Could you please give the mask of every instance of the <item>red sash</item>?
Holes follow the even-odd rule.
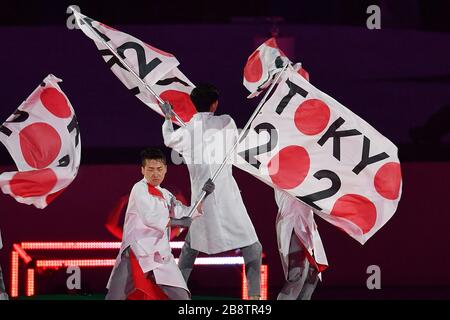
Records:
[[[127,300],[167,300],[169,299],[165,293],[157,285],[153,280],[145,276],[132,250],[130,250],[130,261],[131,269],[134,285],[134,290],[127,296]]]
[[[161,198],[163,201],[164,199],[164,197],[161,191],[149,183],[147,183],[148,187],[148,191],[151,195]]]

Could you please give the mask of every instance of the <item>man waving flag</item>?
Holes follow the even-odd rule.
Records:
[[[366,122],[333,98],[313,86],[293,68],[289,67],[284,73],[275,91],[252,122],[250,128],[238,147],[235,165],[270,185],[286,191],[315,210],[322,218],[343,230],[356,240],[363,244],[387,222],[395,212],[400,199],[402,182],[400,165],[395,145]],[[264,66],[262,70],[269,70],[271,66]]]
[[[184,122],[188,121],[196,111],[190,100],[186,98],[195,86],[189,80],[177,67],[179,63],[175,56],[152,46],[130,35],[117,30],[84,15],[72,8],[76,22],[83,32],[94,41],[99,51],[110,69],[122,82],[125,86],[145,104],[158,113],[163,116],[156,97],[145,86],[149,86],[161,99],[171,103],[175,112]]]

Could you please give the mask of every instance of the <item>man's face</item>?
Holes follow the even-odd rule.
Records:
[[[147,182],[154,186],[158,186],[161,184],[164,179],[165,175],[167,171],[167,167],[161,160],[147,159],[145,161],[145,166],[141,166],[141,171],[145,178],[146,178]]]

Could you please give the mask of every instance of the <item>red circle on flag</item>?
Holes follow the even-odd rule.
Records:
[[[14,195],[19,196],[24,198],[31,197],[35,197],[42,196],[50,192],[57,182],[57,177],[53,170],[49,168],[44,169],[21,172],[16,173],[13,177],[9,183],[11,191]]]
[[[174,110],[180,117],[183,121],[188,122],[197,111],[190,98],[190,95],[184,92],[175,90],[166,90],[160,94],[161,99],[165,101],[169,101],[172,106]]]
[[[286,57],[285,53],[279,48],[275,38],[273,37],[271,38],[264,43],[267,45],[267,46],[272,48],[277,49],[282,57]]]
[[[300,132],[306,135],[315,135],[323,131],[327,127],[330,117],[330,110],[326,103],[319,99],[309,99],[302,102],[297,109],[295,113],[294,118],[295,125]]]
[[[303,147],[297,146],[288,146],[279,151],[279,153],[272,158],[268,164],[269,174],[273,183],[283,189],[293,189],[302,183],[307,175],[310,167],[310,159],[307,151]]]
[[[150,49],[164,56],[170,57],[174,57],[173,55],[169,53],[154,47],[150,45],[145,43],[146,46]]]
[[[296,72],[299,74],[306,80],[308,81],[310,80],[309,75],[309,74],[304,68],[300,67],[300,69]]]
[[[346,194],[338,199],[335,203],[331,212],[331,215],[343,218],[350,221],[358,226],[362,231],[364,235],[371,230],[375,224],[377,216],[376,208],[372,201],[363,196],[356,194]]]
[[[273,37],[271,38],[265,42],[266,45],[272,48],[278,49],[277,42],[276,44],[276,39]]]
[[[400,191],[400,187],[402,179],[401,172],[400,164],[395,162],[390,162],[385,164],[379,169],[375,175],[374,182],[375,188],[380,195],[385,198],[390,200],[394,200],[398,198]]]
[[[244,69],[244,77],[246,81],[251,82],[257,82],[261,79],[263,70],[262,63],[260,59],[260,54],[259,50],[256,50],[249,58],[246,65]]]
[[[47,88],[42,91],[40,95],[40,99],[45,108],[50,112],[57,117],[62,118],[66,118],[70,117],[72,113],[67,101],[66,97],[58,90],[54,88]]]
[[[62,142],[58,132],[53,127],[46,123],[38,122],[40,123],[34,123],[22,129],[19,134],[20,145],[23,157],[29,166],[38,169],[44,168],[51,164],[56,158],[60,151]]]
[[[64,188],[56,192],[50,194],[46,196],[46,202],[48,206],[53,200],[54,200],[62,193],[63,193],[66,188]]]

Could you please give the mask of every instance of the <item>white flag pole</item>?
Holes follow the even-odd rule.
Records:
[[[161,99],[147,83],[142,79],[139,76],[117,52],[105,41],[103,40],[89,24],[85,22],[85,24],[97,38],[100,42],[106,46],[111,52],[127,69],[145,88],[147,90],[157,99],[160,104],[164,104],[166,102],[165,101]],[[185,122],[172,110],[172,114],[173,113],[175,117],[182,126],[186,126]],[[68,7],[74,12],[79,12],[72,6]]]
[[[235,143],[228,153],[221,165],[215,172],[211,180],[214,182],[225,166],[225,165],[234,152],[243,136],[245,135],[247,130],[250,126],[252,122],[256,117],[266,101],[268,96],[273,89],[277,82],[278,82],[282,75],[289,65],[288,62],[282,69],[279,73],[276,78],[273,82],[270,87],[266,92],[262,100],[261,100],[253,113],[247,123],[244,127]],[[202,191],[199,198],[189,212],[189,216],[191,217],[201,201],[203,200],[206,195],[206,191]]]

